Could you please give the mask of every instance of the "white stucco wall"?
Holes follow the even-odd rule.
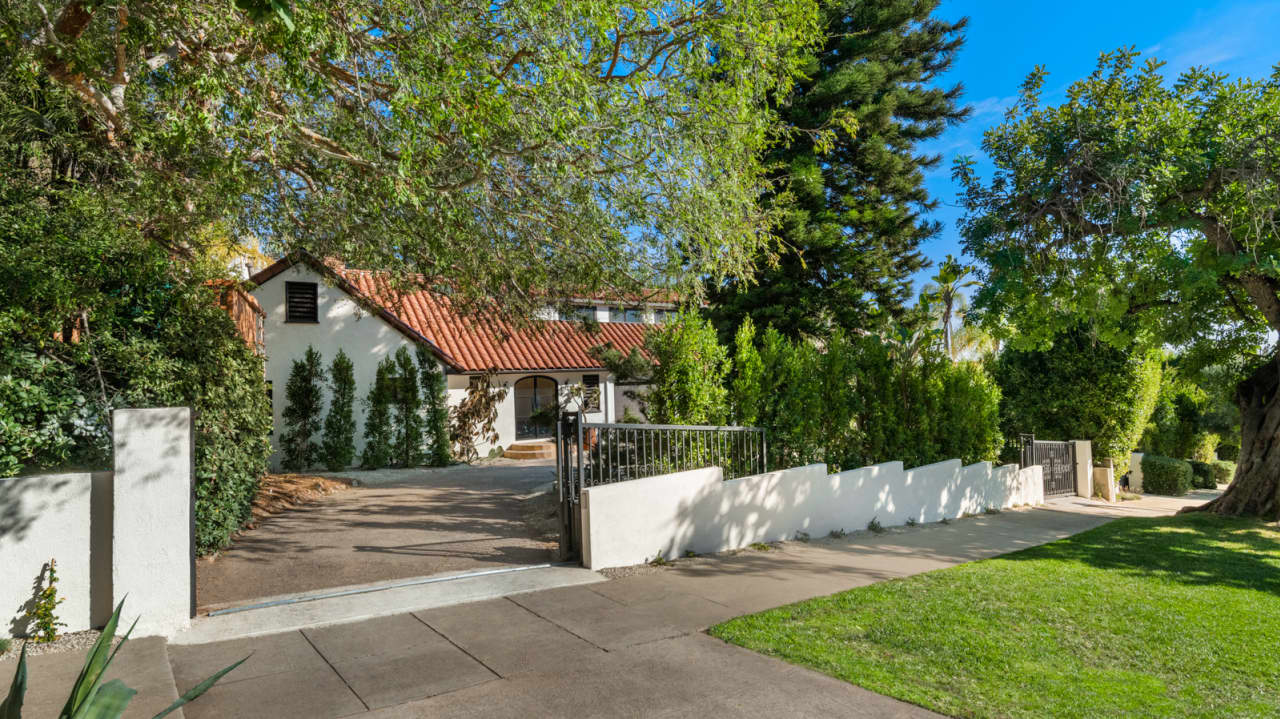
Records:
[[[954,460],[907,470],[897,461],[830,475],[821,463],[727,481],[718,466],[584,489],[581,502],[584,564],[593,569],[640,564],[658,556],[675,557],[686,551],[709,553],[745,547],[752,543],[793,539],[799,531],[817,537],[839,530],[863,530],[874,517],[883,526],[903,525],[909,520],[931,522],[992,509],[1044,503],[1042,468],[982,463],[962,467],[959,460]]]
[[[68,625],[59,631],[81,631],[102,623],[106,617],[100,613],[101,606],[110,603],[110,544],[93,546],[96,523],[110,520],[111,472],[40,475],[0,479],[0,623],[0,636],[24,635],[28,629],[24,617],[37,591],[35,584],[49,559],[56,559],[59,593],[66,600],[58,607],[57,616]],[[106,507],[107,516],[92,511],[95,504]],[[105,598],[95,602],[95,596]]]
[[[277,468],[280,462],[279,439],[283,429],[282,413],[286,405],[285,391],[293,361],[302,357],[309,345],[320,352],[326,371],[340,348],[351,358],[356,386],[356,462],[364,445],[364,400],[376,377],[377,364],[386,356],[394,355],[402,345],[413,351],[413,342],[381,318],[360,307],[345,291],[325,283],[324,278],[303,263],[297,263],[251,292],[265,312],[263,333],[266,358],[266,377],[272,388],[273,433],[272,442],[275,449],[270,461]],[[285,323],[285,282],[317,283],[317,324]],[[326,386],[324,404],[327,412],[330,396]]]
[[[1130,459],[1129,486],[1128,491],[1135,493],[1143,493],[1143,482],[1142,463],[1143,453],[1133,452]]]
[[[126,597],[124,626],[140,618],[134,636],[171,635],[189,623],[193,601],[192,446],[191,417],[188,408],[118,410],[113,414],[114,471],[30,476],[0,479],[0,615],[0,637],[26,633],[23,618],[36,591],[34,583],[49,559],[57,560],[58,595],[66,600],[55,610],[65,633],[103,626],[117,602]]]
[[[500,437],[496,444],[480,443],[476,446],[480,455],[485,457],[495,446],[508,447],[516,441],[515,383],[522,378],[538,376],[550,378],[556,381],[561,404],[565,411],[575,411],[577,406],[567,400],[569,386],[581,384],[584,374],[595,374],[600,376],[601,401],[599,411],[583,413],[588,422],[615,422],[614,382],[611,375],[601,370],[574,370],[576,371],[505,373],[495,375],[493,382],[495,387],[508,389],[507,395],[499,406],[495,429]],[[467,395],[471,375],[454,374],[447,377],[449,406],[457,406]]]

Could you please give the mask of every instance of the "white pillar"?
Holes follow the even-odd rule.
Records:
[[[1092,496],[1092,472],[1093,466],[1091,444],[1090,440],[1075,440],[1076,486],[1076,496],[1088,498]]]
[[[189,625],[194,608],[193,517],[193,437],[191,410],[185,408],[123,409],[113,412],[115,471],[113,497],[112,552],[113,563],[112,576],[113,602],[126,599],[121,624],[121,632],[138,618],[134,636],[170,635]]]

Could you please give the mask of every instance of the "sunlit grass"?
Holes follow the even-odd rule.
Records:
[[[1120,520],[1058,542],[997,558],[865,587],[736,619],[711,629],[712,635],[946,714],[967,717],[1280,717],[1280,532],[1273,525],[1195,514],[1169,518]]]

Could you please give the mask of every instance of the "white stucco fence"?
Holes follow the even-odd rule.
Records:
[[[60,632],[76,631],[103,626],[116,603],[127,596],[124,627],[139,619],[133,636],[170,635],[188,625],[194,609],[191,416],[188,408],[117,410],[114,414],[114,471],[24,476],[0,480],[0,636],[19,636],[29,631],[25,618],[48,560],[57,560],[58,596],[66,598],[55,613],[65,625]]]
[[[816,537],[835,531],[864,529],[873,518],[884,526],[904,525],[910,520],[933,522],[997,508],[1044,504],[1042,467],[995,466],[986,462],[965,466],[958,459],[906,470],[901,462],[891,462],[828,475],[825,465],[817,464],[725,481],[718,466],[583,489],[581,503],[584,564],[591,569],[636,565],[659,556],[674,557],[687,551],[710,553],[746,547],[752,543],[793,539],[800,531]]]

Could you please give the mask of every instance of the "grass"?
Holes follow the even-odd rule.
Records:
[[[1064,540],[996,558],[873,585],[732,620],[709,630],[714,636],[946,714],[964,717],[1280,717],[1280,531],[1274,525],[1193,514],[1175,517],[1121,519]]]

